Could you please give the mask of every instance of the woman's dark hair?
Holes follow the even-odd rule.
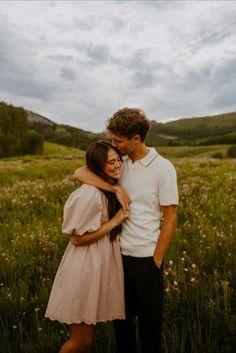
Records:
[[[99,176],[104,180],[114,185],[118,182],[106,174],[103,169],[106,162],[107,162],[109,149],[113,149],[120,157],[122,161],[122,159],[119,151],[108,141],[99,140],[89,145],[86,154],[86,159],[87,167],[94,173]],[[108,210],[109,218],[110,220],[121,207],[119,202],[116,197],[115,193],[110,192],[102,190],[100,190],[104,193],[108,200]],[[110,237],[111,241],[115,239],[117,235],[121,232],[121,225],[116,226],[110,233]]]

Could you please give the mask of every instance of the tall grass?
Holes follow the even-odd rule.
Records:
[[[235,215],[236,197],[236,163],[231,160],[195,160],[182,159],[173,161],[178,171],[179,181],[180,201],[177,232],[165,262],[165,316],[163,334],[163,353],[232,353],[236,351],[236,293],[236,239],[235,235],[236,225]],[[69,195],[76,186],[70,177],[75,169],[82,163],[82,155],[72,155],[69,159],[59,155],[52,157],[12,159],[0,162],[0,280],[0,353],[56,353],[68,334],[65,326],[44,318],[44,314],[53,279],[68,240],[61,232],[62,208]],[[94,353],[114,353],[115,343],[112,324],[98,325]]]

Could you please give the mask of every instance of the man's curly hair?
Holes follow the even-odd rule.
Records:
[[[143,111],[137,108],[127,108],[127,107],[117,111],[112,117],[107,120],[107,128],[108,132],[113,133],[111,134],[123,136],[130,139],[135,135],[140,135],[141,142],[144,142],[145,139],[150,126],[150,122],[146,117]]]

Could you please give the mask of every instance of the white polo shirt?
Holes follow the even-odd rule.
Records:
[[[130,210],[130,217],[125,220],[122,224],[122,232],[120,236],[121,254],[137,257],[143,257],[152,256],[154,252],[160,232],[160,224],[162,216],[160,206],[178,205],[178,194],[176,172],[174,167],[171,162],[158,154],[154,148],[149,148],[148,154],[143,158],[134,162],[126,155],[123,159],[122,174],[119,183],[126,191],[131,199]]]

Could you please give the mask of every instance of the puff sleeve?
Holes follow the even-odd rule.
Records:
[[[96,187],[84,184],[70,195],[64,207],[63,219],[62,232],[67,234],[82,235],[88,232],[92,232],[97,230],[101,226],[102,212],[102,207],[101,192]]]

